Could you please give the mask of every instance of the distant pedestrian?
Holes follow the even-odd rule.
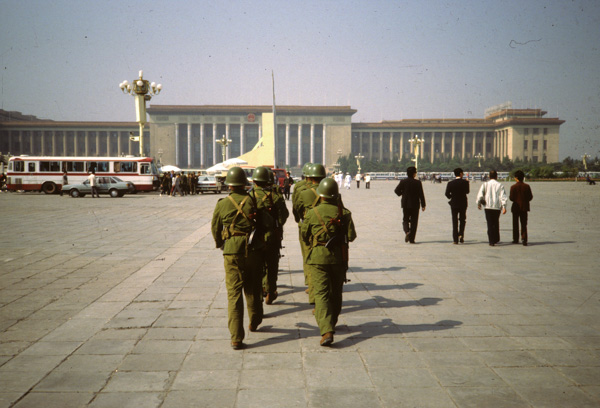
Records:
[[[371,177],[369,173],[367,173],[364,178],[365,182],[365,187],[366,189],[370,189],[370,187]]]
[[[63,187],[67,185],[68,185],[68,175],[66,170],[64,170],[62,178],[62,184],[60,194],[62,197],[63,193]]]
[[[400,181],[395,190],[396,195],[402,196],[401,203],[403,210],[403,229],[405,233],[405,242],[415,243],[415,238],[418,226],[419,210],[425,211],[426,205],[422,184],[420,180],[416,179],[417,169],[413,166],[407,168],[407,178]]]
[[[499,220],[501,213],[506,214],[506,208],[507,198],[504,186],[497,181],[497,172],[493,170],[489,172],[489,181],[483,183],[478,192],[476,201],[479,210],[484,207],[487,225],[487,230],[489,245],[492,246],[500,242]]]
[[[469,181],[463,179],[464,174],[461,168],[454,169],[455,179],[448,183],[445,193],[446,197],[450,199],[449,204],[451,208],[452,222],[452,226],[453,244],[464,243],[464,236],[466,220],[466,213],[468,205],[468,201],[467,196],[470,191]]]
[[[351,184],[352,178],[350,174],[348,173],[347,172],[344,180],[345,182],[345,187],[348,191],[351,187]]]
[[[180,196],[183,197],[183,192],[181,188],[181,174],[177,174],[173,182],[172,194],[173,198],[176,194],[177,193],[179,193]]]
[[[521,226],[521,240],[523,245],[527,247],[528,239],[528,232],[527,228],[528,216],[528,212],[530,209],[530,202],[533,198],[532,192],[530,186],[523,182],[524,178],[524,174],[522,170],[517,170],[514,175],[516,182],[512,187],[511,185],[509,197],[513,203],[511,207],[513,226],[513,244],[519,244],[519,222]]]
[[[357,186],[357,189],[360,188],[360,182],[362,178],[361,174],[359,173],[357,173],[355,177],[356,182]]]
[[[95,194],[99,199],[98,189],[97,191],[96,181],[95,170],[92,170],[88,178],[91,189],[91,194],[93,199]]]
[[[289,171],[286,173],[286,177],[284,180],[284,187],[283,191],[285,199],[288,200],[290,199],[290,194],[292,185],[294,184],[294,180],[292,177],[290,172]]]

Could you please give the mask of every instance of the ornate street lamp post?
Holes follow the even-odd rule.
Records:
[[[478,158],[478,167],[481,168],[481,160],[483,157],[479,152],[478,154],[474,156],[477,160]]]
[[[361,172],[361,167],[360,160],[364,158],[364,157],[360,152],[359,154],[355,156],[355,159],[357,160],[358,170],[359,175]]]
[[[413,146],[413,150],[415,154],[415,158],[413,160],[415,163],[415,167],[418,171],[418,165],[419,149],[420,145],[425,141],[423,139],[419,139],[418,134],[415,134],[414,138],[413,139],[409,139],[409,143]]]
[[[143,141],[143,131],[146,120],[146,102],[151,100],[151,97],[160,93],[162,89],[162,85],[154,82],[151,83],[143,78],[143,71],[139,70],[139,79],[134,80],[131,84],[126,80],[120,83],[119,86],[124,94],[129,94],[133,96],[135,100],[136,118],[140,128],[138,137],[133,136],[129,138],[134,141],[139,141],[139,148],[140,156],[144,156]]]
[[[221,139],[215,141],[222,146],[222,151],[223,163],[226,159],[226,149],[228,145],[233,141],[229,139],[228,140],[224,134]]]

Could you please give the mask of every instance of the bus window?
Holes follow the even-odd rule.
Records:
[[[31,172],[35,172],[35,162],[29,162],[27,163],[28,165],[28,170],[26,171]]]
[[[137,173],[137,162],[115,162],[114,165],[115,172],[120,172]]]
[[[98,162],[88,162],[88,170],[90,173],[93,169],[96,173],[101,172],[109,172],[109,162],[100,161]]]
[[[39,164],[40,169],[38,170],[41,172],[60,172],[60,162],[56,161],[40,161]]]
[[[150,168],[149,164],[145,163],[142,163],[141,166],[141,174],[151,174],[150,172]]]
[[[64,161],[63,164],[63,169],[64,169],[68,172],[84,172],[85,170],[84,162],[78,162]]]
[[[13,165],[14,170],[9,167],[9,170],[13,170],[15,172],[24,172],[24,162],[20,161],[14,161],[9,163]]]

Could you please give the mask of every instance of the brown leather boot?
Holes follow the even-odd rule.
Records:
[[[323,346],[328,346],[332,344],[334,340],[333,333],[334,332],[326,332],[322,337],[320,341],[320,345]]]

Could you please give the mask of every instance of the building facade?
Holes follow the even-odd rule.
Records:
[[[540,109],[509,109],[505,107],[488,110],[483,119],[431,119],[352,123],[352,117],[357,111],[348,106],[277,106],[276,111],[276,130],[274,160],[277,167],[288,168],[300,167],[307,162],[320,162],[330,167],[342,156],[362,154],[366,160],[392,161],[413,156],[414,147],[409,141],[416,136],[423,141],[419,149],[420,159],[429,160],[454,158],[469,159],[477,157],[492,158],[526,159],[535,162],[559,162],[559,129],[564,120],[544,117],[548,113]],[[148,110],[148,123],[145,133],[145,155],[153,157],[160,163],[177,165],[182,168],[207,168],[228,158],[237,157],[252,150],[263,136],[264,119],[272,117],[273,106],[207,105],[196,106],[174,105],[153,105]],[[130,139],[131,134],[138,135],[138,124],[134,122],[59,122],[13,112],[0,111],[0,152],[16,155],[83,156],[109,156],[138,155],[139,143]],[[224,138],[230,141],[225,152],[217,140]]]

